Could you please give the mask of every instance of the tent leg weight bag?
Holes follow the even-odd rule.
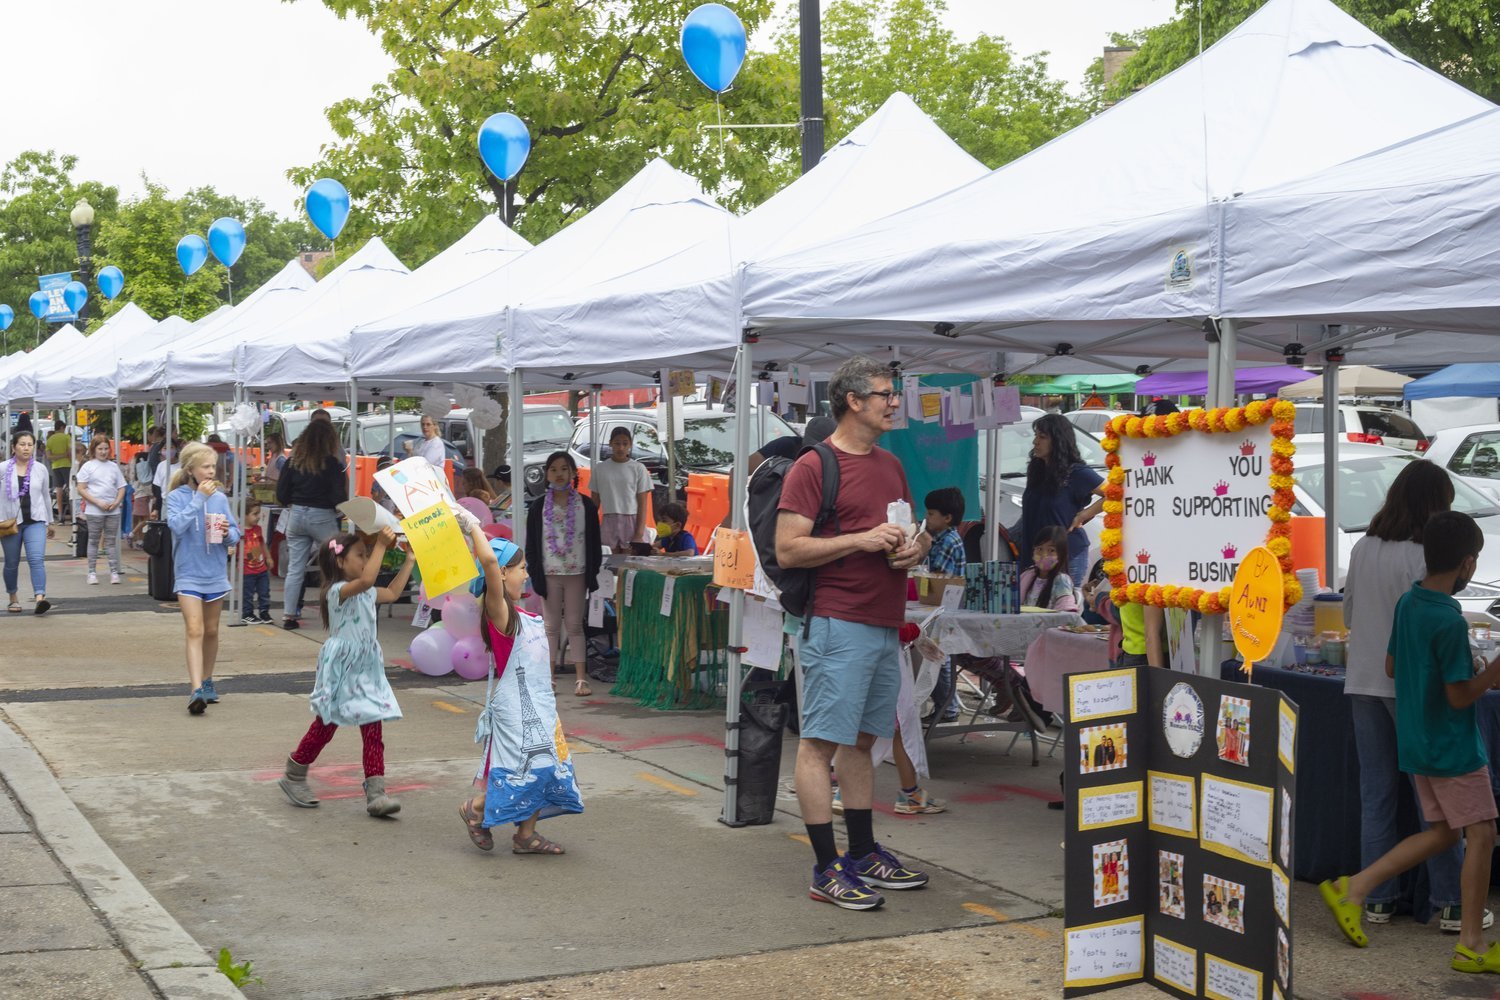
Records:
[[[164,521],[148,521],[145,527],[142,547],[148,555],[147,574],[148,594],[152,598],[159,601],[176,601],[172,548],[173,541],[169,525]]]
[[[747,685],[740,710],[738,769],[735,825],[764,825],[773,822],[779,786],[783,731],[788,715],[788,704],[778,698],[782,686],[778,681],[763,685]]]

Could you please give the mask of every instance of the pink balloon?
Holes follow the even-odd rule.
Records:
[[[449,594],[444,600],[441,607],[442,621],[455,640],[479,636],[480,632],[480,609],[477,600],[464,591]]]
[[[444,628],[442,623],[437,623],[420,633],[412,641],[409,650],[413,663],[419,671],[429,676],[439,676],[449,673],[452,669],[452,651],[455,644],[453,636]]]
[[[467,497],[457,500],[458,504],[478,518],[482,526],[493,523],[494,518],[490,508],[476,498]]]
[[[476,635],[462,638],[454,643],[451,654],[451,664],[454,671],[461,677],[468,680],[479,680],[485,678],[489,663],[489,651],[485,648],[482,638]]]

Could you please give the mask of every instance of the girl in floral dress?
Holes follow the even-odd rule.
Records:
[[[486,700],[474,737],[485,749],[476,784],[482,783],[483,794],[462,802],[459,810],[472,842],[483,851],[493,850],[492,826],[515,823],[511,850],[517,854],[561,855],[565,849],[536,831],[537,820],[584,810],[551,686],[547,635],[540,619],[517,608],[527,575],[526,555],[509,539],[488,539],[477,525],[470,527],[472,542],[484,576],[482,635],[494,659]]]
[[[376,604],[395,602],[403,592],[414,561],[408,556],[388,588],[374,587],[386,551],[397,543],[393,530],[384,528],[369,548],[356,534],[338,534],[319,550],[319,569],[324,582],[321,606],[325,625],[331,633],[321,648],[310,706],[316,717],[289,759],[279,785],[294,806],[315,808],[319,802],[307,783],[308,769],[341,725],[358,725],[362,735],[367,813],[378,818],[399,812],[401,803],[385,794],[382,721],[401,719],[401,712],[385,674],[384,658],[376,634]]]

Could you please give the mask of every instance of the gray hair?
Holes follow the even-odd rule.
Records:
[[[849,409],[847,395],[852,392],[859,397],[871,392],[871,380],[877,378],[891,378],[890,368],[869,357],[856,355],[843,362],[835,371],[830,380],[828,393],[832,416],[840,421]]]

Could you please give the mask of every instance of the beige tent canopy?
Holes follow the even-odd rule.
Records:
[[[1403,375],[1368,366],[1340,367],[1338,374],[1338,396],[1400,396],[1403,391],[1402,387],[1413,379]],[[1278,395],[1287,399],[1321,399],[1323,394],[1322,376],[1320,375],[1283,387]]]

